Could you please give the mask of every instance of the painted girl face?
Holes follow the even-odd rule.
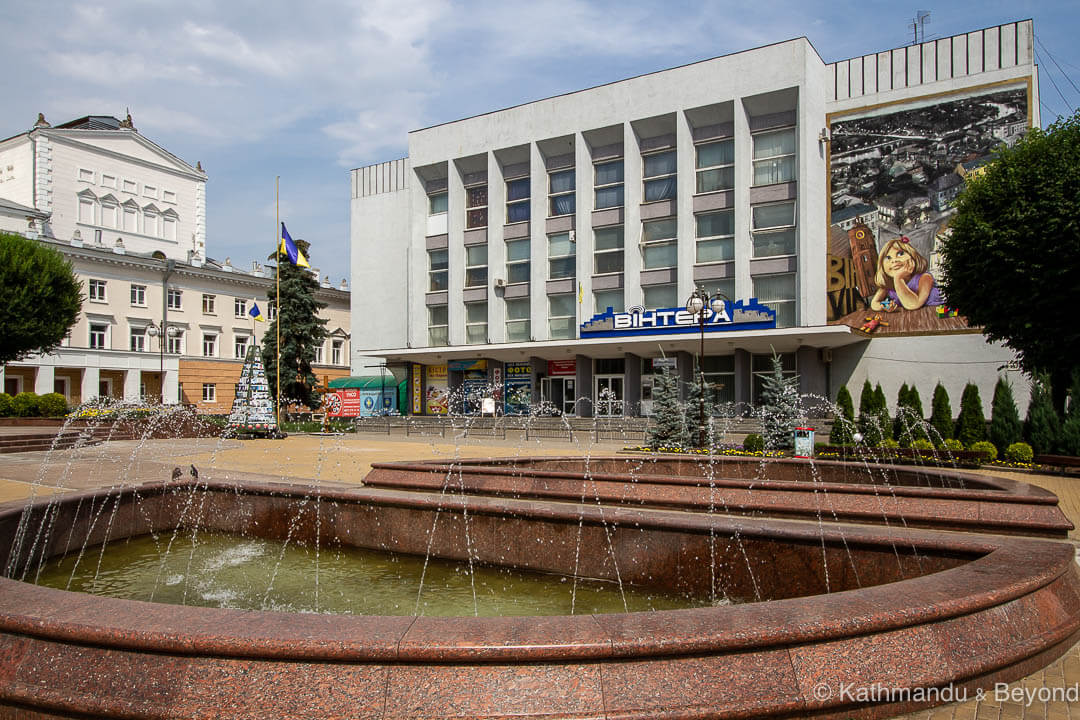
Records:
[[[882,261],[882,269],[889,277],[895,277],[898,272],[906,270],[910,273],[914,270],[915,264],[915,260],[909,251],[901,245],[894,245],[885,255]]]

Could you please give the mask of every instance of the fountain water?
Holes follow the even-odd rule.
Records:
[[[593,457],[514,458],[375,464],[363,488],[218,482],[213,467],[200,467],[199,477],[87,492],[0,508],[0,547],[8,550],[6,577],[0,583],[0,701],[32,717],[78,714],[131,717],[182,716],[330,716],[434,717],[463,716],[657,717],[880,716],[907,707],[891,698],[853,705],[839,693],[841,686],[971,688],[1024,675],[1070,648],[1080,636],[1080,577],[1069,545],[1017,535],[1061,534],[1069,528],[1050,495],[1019,483],[923,467],[884,467],[869,477],[858,463],[718,457]],[[246,538],[275,538],[329,554],[343,548],[364,548],[462,563],[474,598],[477,566],[490,565],[617,582],[620,590],[663,588],[719,602],[692,609],[544,617],[479,617],[475,600],[466,616],[340,616],[173,606],[65,592],[18,581],[52,558],[143,535],[173,544],[179,527],[195,539],[220,531],[242,532]],[[995,533],[943,533],[941,526]],[[766,601],[721,606],[723,598]]]

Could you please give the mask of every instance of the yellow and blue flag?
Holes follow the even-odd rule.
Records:
[[[281,236],[279,248],[279,252],[286,255],[291,263],[296,266],[311,268],[308,261],[296,245],[289,234],[283,222],[281,224]]]
[[[253,301],[252,308],[248,311],[248,315],[257,321],[265,322],[266,320],[258,306],[256,302]]]

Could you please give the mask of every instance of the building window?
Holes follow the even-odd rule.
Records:
[[[175,241],[177,236],[177,218],[171,214],[163,215],[162,222],[162,235],[164,239]]]
[[[487,342],[487,302],[479,302],[465,304],[466,314],[466,340],[467,344],[482,344]]]
[[[644,202],[650,202],[676,198],[676,174],[677,170],[676,157],[676,151],[671,150],[643,156]]]
[[[482,185],[466,188],[466,229],[487,227],[487,220],[488,189],[486,185]]]
[[[130,350],[133,352],[146,352],[146,328],[133,328],[130,329]]]
[[[594,274],[621,273],[624,268],[624,230],[622,226],[603,228],[594,231]]]
[[[81,197],[79,198],[78,221],[85,224],[94,224],[94,213],[95,203],[93,198]]]
[[[717,212],[701,214],[695,217],[696,225],[696,263],[726,262],[734,260],[734,210],[725,210]]]
[[[204,333],[202,343],[203,357],[216,357],[217,353],[217,335],[213,333]]]
[[[660,220],[643,222],[642,252],[644,269],[672,268],[677,265],[677,223],[675,218],[668,218]]]
[[[433,215],[446,214],[448,210],[448,192],[440,192],[428,196],[429,202],[429,215]]]
[[[569,232],[548,235],[549,279],[575,278],[576,274],[576,244],[571,241]]]
[[[324,347],[321,343],[320,345],[316,346],[314,350],[314,355],[313,364],[318,364],[320,365],[324,363]]]
[[[339,339],[335,339],[331,341],[331,363],[336,366],[344,365],[344,341]]]
[[[249,336],[239,335],[234,337],[234,357],[238,359],[243,359],[246,357],[249,341]]]
[[[773,362],[771,354],[754,354],[751,359],[752,379],[752,403],[758,404],[762,401],[766,380],[773,375]],[[796,353],[780,353],[779,358],[783,375],[786,380],[797,376]]]
[[[599,314],[606,312],[609,308],[614,312],[618,313],[624,311],[624,291],[621,289],[593,291],[594,305],[594,313]]]
[[[89,282],[89,289],[88,298],[90,301],[101,302],[106,302],[106,281],[91,279]]]
[[[101,178],[101,185],[105,187],[116,189],[117,187],[117,177],[113,175],[102,173]]]
[[[551,339],[572,339],[576,336],[574,330],[575,324],[575,294],[570,294],[548,295],[549,309],[549,331]]]
[[[122,188],[124,192],[132,194],[136,194],[137,190],[137,185],[135,181],[125,179],[122,183]]]
[[[167,336],[167,352],[170,354],[180,355],[183,351],[183,331],[177,328],[177,333],[173,336]]]
[[[507,181],[506,186],[506,223],[514,223],[528,221],[530,217],[530,179],[528,177]]]
[[[273,302],[268,300],[268,320],[272,321],[276,320],[277,316],[277,311],[276,306]]]
[[[531,269],[530,260],[530,239],[523,239],[506,241],[506,283],[514,283],[529,282]]]
[[[776,203],[752,207],[752,242],[754,258],[788,255],[794,255],[796,250],[795,221],[795,202]]]
[[[237,318],[246,318],[247,314],[247,310],[246,299],[238,298],[234,298],[234,316]]]
[[[210,294],[202,294],[202,312],[205,314],[215,314],[216,302],[216,295]]]
[[[167,291],[167,308],[171,310],[182,310],[182,291],[178,289],[170,288]]]
[[[132,284],[130,287],[130,297],[131,305],[137,307],[146,307],[146,286],[142,285]]]
[[[143,187],[143,196],[146,197],[156,199],[157,197],[157,188],[153,186],[145,185]]]
[[[753,135],[753,185],[758,186],[795,181],[795,128],[760,133]]]
[[[91,323],[89,326],[89,345],[90,349],[102,350],[106,348],[107,334],[108,326],[104,324]]]
[[[735,400],[734,390],[735,372],[735,359],[733,355],[725,356],[705,356],[703,368],[706,386],[711,396],[715,412],[726,415],[731,415],[734,409],[732,405]],[[728,405],[727,411],[719,406]]]
[[[212,383],[202,383],[202,402],[216,402],[216,384]]]
[[[696,193],[706,193],[733,189],[735,184],[734,179],[734,141],[730,139],[696,146]]]
[[[119,218],[119,207],[114,200],[102,200],[101,205],[101,225],[108,228],[118,228]]]
[[[436,249],[428,251],[429,259],[429,291],[445,291],[448,287],[448,249]]]
[[[624,166],[623,159],[594,164],[594,180],[595,210],[608,208],[624,206]]]
[[[428,306],[428,312],[429,316],[428,323],[428,337],[430,346],[446,346],[448,343],[448,305],[440,305],[438,306]]]
[[[144,217],[143,234],[154,237],[159,237],[159,226],[158,221],[159,217],[156,212],[149,210],[144,210],[143,217]]]
[[[465,288],[478,287],[485,287],[487,284],[487,265],[488,249],[486,244],[466,246],[466,260],[465,283]]]
[[[530,302],[528,298],[505,300],[506,314],[506,341],[511,342],[527,342],[531,339],[530,320]]]
[[[776,327],[791,327],[795,325],[796,305],[796,277],[794,272],[785,274],[758,276],[753,276],[753,296],[776,312]]]
[[[549,174],[549,215],[553,217],[574,214],[576,209],[576,186],[575,169],[571,169],[555,172]]]
[[[677,295],[677,289],[675,284],[665,284],[661,285],[647,286],[643,288],[643,297],[644,307],[652,309],[679,307],[680,305]]]
[[[177,200],[175,191],[163,190],[162,194],[162,198],[163,202],[172,204],[176,204]]]

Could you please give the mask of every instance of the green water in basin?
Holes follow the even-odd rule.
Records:
[[[184,605],[240,609],[368,615],[501,616],[593,614],[676,609],[714,605],[708,598],[696,598],[620,586],[611,582],[577,579],[568,577],[494,567],[431,558],[425,570],[425,558],[352,548],[321,548],[316,558],[315,548],[277,541],[202,532],[195,534],[143,536],[86,549],[80,560],[75,552],[46,566],[37,581],[41,585],[110,597]]]

